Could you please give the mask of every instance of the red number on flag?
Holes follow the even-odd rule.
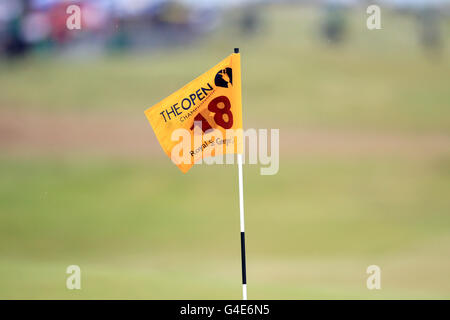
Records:
[[[215,122],[219,125],[225,129],[229,129],[232,127],[233,123],[233,116],[230,109],[231,109],[231,104],[229,99],[225,96],[221,96],[214,99],[210,102],[208,106],[208,110],[215,113],[214,118]],[[221,103],[223,106],[222,108],[218,108]],[[227,115],[227,120],[225,120],[224,115]]]
[[[190,130],[194,130],[195,122],[201,122],[201,128],[203,132],[205,132],[210,129],[212,129],[212,128],[206,119],[199,113],[194,119],[194,123],[191,127]]]
[[[211,101],[208,105],[208,110],[214,113],[214,121],[220,126],[225,129],[230,129],[233,124],[233,115],[231,111],[231,103],[229,99],[225,96],[219,96]],[[194,123],[189,130],[194,130],[195,122],[201,122],[202,127],[202,131],[205,132],[212,128],[206,119],[199,113],[194,119]],[[219,106],[221,103],[223,106],[221,109]],[[225,120],[224,115],[227,115],[226,119]]]

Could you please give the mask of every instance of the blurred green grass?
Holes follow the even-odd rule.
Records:
[[[0,251],[2,255],[0,278],[0,298],[95,298],[240,298],[239,225],[235,167],[198,166],[185,177],[169,164],[137,162],[115,163],[109,160],[66,162],[51,160],[38,162],[2,160],[1,164],[0,205]],[[450,201],[446,195],[448,190],[449,166],[447,161],[418,161],[406,163],[402,161],[327,161],[320,158],[284,163],[278,175],[271,177],[258,175],[257,167],[245,166],[246,219],[248,243],[249,290],[252,298],[419,298],[450,297],[450,283],[445,275],[450,265],[449,256],[445,254],[450,246]],[[65,267],[77,263],[85,274],[82,292],[72,293],[64,288]],[[365,268],[371,264],[381,265],[383,274],[383,290],[374,294],[365,288]]]
[[[65,159],[56,157],[20,158],[1,156],[0,164],[0,298],[155,298],[178,298],[191,299],[240,298],[240,250],[236,167],[232,166],[198,166],[185,176],[161,153],[161,157],[123,160],[95,157]],[[241,47],[243,66],[244,121],[248,126],[282,128],[348,128],[358,130],[419,132],[432,131],[447,133],[450,127],[449,52],[447,47],[440,61],[428,60],[416,44],[412,19],[387,13],[383,18],[383,30],[370,32],[365,29],[365,15],[359,11],[352,11],[350,37],[344,46],[333,48],[321,43],[316,37],[320,14],[309,9],[286,7],[267,10],[268,24],[261,35],[251,39],[240,37],[233,23],[193,46],[144,54],[110,56],[86,61],[61,58],[34,58],[17,65],[0,65],[0,108],[62,113],[67,112],[112,112],[143,115],[144,110],[213,65],[237,46]],[[249,294],[250,299],[361,298],[450,298],[450,282],[447,275],[450,268],[450,201],[448,197],[450,170],[449,157],[342,158],[307,156],[281,154],[280,171],[276,176],[260,176],[256,166],[245,166],[245,193]],[[71,264],[81,265],[83,290],[74,292],[65,289],[65,268]],[[365,289],[366,267],[372,264],[380,265],[382,272],[382,290],[375,292]]]

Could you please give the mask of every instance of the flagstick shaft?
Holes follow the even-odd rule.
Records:
[[[240,214],[240,220],[241,242],[241,258],[242,268],[243,300],[247,300],[247,291],[246,270],[246,266],[245,243],[245,233],[244,214],[244,210],[243,187],[243,165],[242,154],[238,154],[237,157],[238,162],[239,178],[239,192]]]
[[[243,300],[247,300],[247,291],[246,270],[246,266],[245,243],[245,233],[244,214],[244,210],[243,187],[243,158],[242,154],[238,154],[237,157],[238,161],[239,179],[239,194],[240,212],[241,246],[241,252],[242,274],[242,278],[243,288],[242,286],[243,294]],[[234,48],[234,53],[237,54],[239,53],[239,48]]]

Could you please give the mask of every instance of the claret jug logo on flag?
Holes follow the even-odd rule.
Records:
[[[233,53],[212,68],[163,100],[145,111],[147,117],[163,149],[184,174],[196,163],[204,158],[226,154],[242,154],[242,121],[240,53]]]

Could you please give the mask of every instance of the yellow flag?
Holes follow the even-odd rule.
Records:
[[[242,153],[242,118],[240,53],[233,53],[212,68],[163,100],[145,111],[147,117],[164,151],[180,169],[185,174],[195,163],[207,157],[233,153]]]

